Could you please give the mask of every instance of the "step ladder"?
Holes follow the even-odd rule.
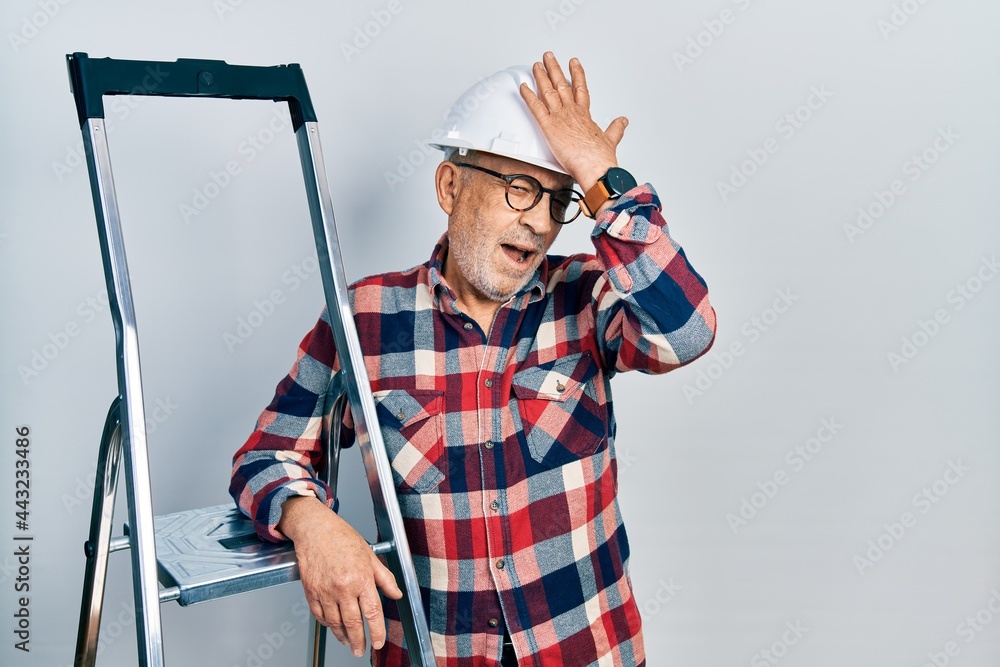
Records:
[[[324,464],[318,472],[335,494],[340,445],[340,420],[349,403],[373,501],[378,534],[383,541],[371,545],[375,553],[383,554],[405,597],[396,602],[411,663],[418,667],[435,665],[427,621],[392,479],[349,299],[316,118],[301,67],[296,64],[267,67],[230,65],[223,61],[180,59],[174,62],[138,61],[88,57],[85,52],[66,55],[70,79],[84,141],[112,318],[116,332],[118,393],[110,405],[101,440],[89,538],[85,544],[86,566],[75,661],[76,667],[89,667],[95,664],[109,553],[130,550],[140,667],[161,667],[165,664],[159,604],[174,600],[183,606],[297,580],[299,576],[293,545],[265,543],[256,537],[251,521],[230,504],[153,517],[152,502],[136,320],[104,121],[103,95],[137,95],[267,100],[287,103],[295,130],[326,301],[342,369],[334,376],[326,396],[322,437]],[[111,530],[120,463],[124,463],[128,519],[122,536],[112,537]],[[308,653],[309,665],[324,665],[326,628],[312,619]]]

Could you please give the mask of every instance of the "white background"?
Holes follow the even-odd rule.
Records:
[[[73,51],[125,59],[215,58],[239,64],[301,63],[316,105],[349,279],[424,262],[446,224],[431,191],[437,155],[420,150],[455,98],[481,77],[512,64],[530,64],[551,48],[563,62],[578,55],[587,69],[596,119],[630,118],[619,162],[658,190],[670,229],[706,281],[719,318],[718,340],[706,358],[664,377],[622,374],[615,381],[621,500],[650,665],[914,666],[937,664],[984,667],[1000,660],[1000,587],[997,311],[1000,284],[990,263],[998,251],[998,18],[996,2],[907,0],[648,2],[410,2],[325,3],[247,0],[158,3],[10,0],[1,7],[0,208],[0,444],[0,664],[71,665],[78,617],[93,469],[104,416],[117,391],[111,317],[100,301],[105,289],[88,179],[64,56]],[[314,251],[293,136],[287,125],[261,152],[246,148],[284,108],[264,102],[108,98],[110,139],[137,310],[147,409],[169,406],[149,434],[156,513],[226,502],[231,455],[244,441],[322,307],[319,273],[294,281],[295,267],[311,266]],[[172,665],[276,665],[305,664],[305,626],[298,584],[189,608],[163,605],[167,659]],[[14,427],[32,428],[31,653],[13,650]],[[112,555],[99,665],[133,665],[136,659],[127,556]],[[341,462],[342,513],[370,538],[373,522],[359,456],[351,449]],[[224,337],[277,289],[282,300],[243,343],[228,347]],[[180,213],[230,160],[241,170],[196,217]],[[806,463],[785,457],[814,438],[825,418],[842,426]],[[555,253],[589,251],[587,223],[581,219],[558,239]],[[901,195],[855,234],[859,206],[876,212],[897,178]],[[771,138],[777,148],[761,166],[743,164]],[[783,645],[787,623],[809,629],[792,645]],[[754,172],[723,197],[734,168]],[[771,310],[780,290],[793,300],[782,314]],[[333,640],[333,665],[354,660]],[[754,496],[776,474],[787,483]],[[734,523],[744,500],[759,506]],[[926,172],[911,161],[927,150]],[[950,463],[967,470],[945,481]],[[797,127],[779,121],[798,112]],[[893,528],[908,511],[911,526]],[[927,487],[935,502],[916,499]],[[738,342],[743,354],[724,356]]]

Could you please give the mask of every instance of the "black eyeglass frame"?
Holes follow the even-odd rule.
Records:
[[[539,204],[545,193],[549,193],[550,209],[550,217],[558,224],[564,225],[572,222],[581,214],[582,208],[579,203],[584,199],[584,195],[573,189],[553,189],[545,188],[537,178],[526,174],[513,174],[507,175],[476,165],[465,163],[453,162],[456,166],[472,168],[505,181],[505,198],[508,205],[511,209],[521,212],[532,209]],[[534,202],[525,208],[518,208],[511,204],[509,197],[510,188],[514,180],[520,178],[525,178],[537,184],[538,192]],[[569,201],[578,201],[578,209],[574,217],[564,221],[557,219],[553,213],[552,207],[555,202],[554,196],[561,193],[570,193]]]

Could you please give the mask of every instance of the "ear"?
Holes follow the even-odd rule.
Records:
[[[450,161],[443,161],[438,165],[435,175],[435,184],[437,199],[441,208],[447,215],[452,216],[458,194],[461,187],[461,175],[460,168]]]

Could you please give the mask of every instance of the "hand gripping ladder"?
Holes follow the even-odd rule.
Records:
[[[118,392],[109,409],[100,446],[89,540],[85,543],[86,567],[75,666],[88,667],[95,663],[109,552],[130,550],[140,666],[164,666],[160,603],[175,600],[182,606],[296,580],[300,576],[291,544],[268,544],[257,539],[249,520],[230,504],[153,517],[136,320],[104,122],[103,96],[124,94],[269,100],[288,103],[299,150],[325,296],[342,370],[331,380],[324,411],[322,475],[336,494],[340,424],[345,404],[349,403],[372,497],[380,542],[370,546],[385,557],[405,596],[397,604],[411,663],[423,667],[435,665],[427,622],[384,446],[350,303],[314,110],[299,64],[265,67],[229,65],[223,61],[180,59],[172,63],[89,58],[84,52],[67,55],[70,80],[85,145],[108,294],[116,334]],[[120,459],[124,459],[128,517],[123,536],[110,537]],[[312,619],[308,664],[316,666],[324,664],[326,629]]]

